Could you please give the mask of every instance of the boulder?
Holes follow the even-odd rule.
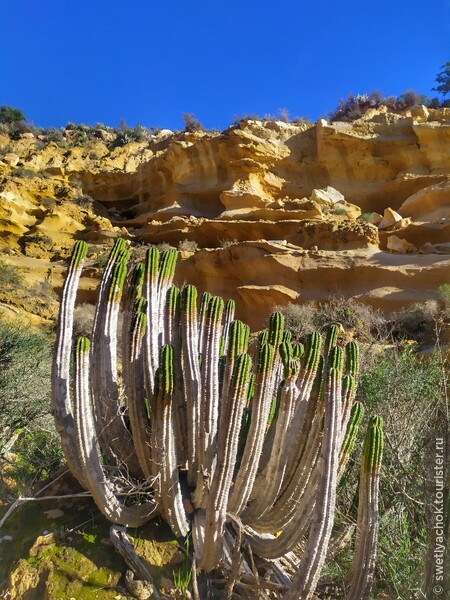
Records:
[[[367,222],[377,226],[382,222],[383,218],[380,214],[376,212],[371,212],[373,213],[366,213],[365,218],[364,220]]]
[[[17,154],[13,153],[8,153],[4,155],[3,160],[8,166],[13,167],[17,166],[20,160],[20,158]]]
[[[427,107],[423,105],[415,105],[410,108],[410,113],[412,118],[417,122],[427,122],[430,113]]]
[[[394,226],[398,223],[402,221],[401,215],[391,208],[386,208],[382,219],[378,226],[380,230],[387,229]]]
[[[339,202],[344,202],[345,198],[343,194],[331,186],[327,186],[326,188],[318,189],[314,189],[311,194],[311,199],[321,204],[333,205]]]
[[[417,252],[417,248],[412,244],[411,244],[404,239],[400,238],[395,235],[390,235],[387,240],[387,247],[390,251],[399,253],[404,254],[408,253]]]
[[[434,245],[429,242],[427,242],[419,248],[419,253],[424,254],[433,254],[435,251]]]

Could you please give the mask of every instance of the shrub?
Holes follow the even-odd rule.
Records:
[[[44,129],[41,134],[45,136],[45,141],[48,143],[52,142],[56,143],[59,147],[66,147],[66,140],[63,133],[60,129],[52,128]]]
[[[198,245],[196,241],[190,240],[186,239],[178,243],[178,249],[179,251],[192,252],[196,252],[198,249]]]
[[[13,124],[24,122],[26,118],[22,111],[18,109],[4,105],[0,107],[0,123],[8,125]]]
[[[422,104],[427,104],[428,99],[425,95],[421,95],[412,90],[409,90],[404,92],[398,97],[397,102],[397,108],[402,109],[409,108],[415,105]]]
[[[308,117],[304,116],[296,116],[292,119],[292,123],[298,124],[311,125],[312,125],[312,122]]]
[[[32,179],[38,177],[39,175],[37,172],[32,169],[20,167],[13,170],[12,173],[13,176],[26,179]]]
[[[26,237],[26,243],[29,244],[37,244],[47,246],[51,246],[52,244],[52,240],[47,234],[39,233],[34,233],[36,234],[31,234]]]
[[[289,112],[287,108],[281,108],[278,110],[279,118],[280,120],[287,123],[290,119],[288,118],[290,117]]]
[[[13,447],[14,459],[10,461],[10,466],[7,470],[8,477],[14,479],[16,491],[20,494],[25,494],[31,490],[36,483],[47,478],[59,468],[63,461],[63,457],[58,436],[53,423],[53,419],[49,414],[34,420],[23,429]]]
[[[388,328],[386,320],[379,312],[364,304],[358,302],[352,298],[334,297],[329,301],[322,303],[312,301],[301,304],[289,304],[283,307],[276,308],[285,315],[286,327],[291,330],[297,339],[301,339],[316,330],[323,331],[331,324],[337,322],[343,325],[344,329],[351,332],[357,338],[363,341],[371,341],[375,339],[382,339],[387,333]]]
[[[50,210],[54,207],[56,206],[56,200],[53,198],[48,197],[46,198],[41,199],[40,203],[45,209]]]
[[[160,253],[165,251],[167,250],[171,250],[175,249],[174,246],[173,246],[166,242],[162,242],[158,244],[156,244],[156,246]]]
[[[129,143],[134,142],[145,142],[150,140],[157,132],[159,128],[147,128],[140,125],[134,128],[125,127],[113,130],[117,137],[110,143],[110,148],[121,147]]]
[[[50,408],[51,341],[43,334],[23,325],[23,323],[9,323],[0,316],[0,453],[5,444],[14,432],[26,427],[37,418],[49,414]]]
[[[88,208],[92,208],[94,204],[94,200],[93,199],[90,195],[86,194],[81,194],[72,198],[71,201],[73,203],[80,207],[88,209]]]
[[[201,123],[192,113],[183,113],[182,116],[185,127],[184,126],[184,131],[188,132],[203,131],[205,130],[204,126]]]
[[[225,238],[221,239],[218,239],[219,245],[220,243],[221,248],[227,248],[238,243],[238,240],[236,239],[232,239]]]
[[[13,149],[11,145],[8,144],[0,148],[0,158],[2,158],[7,154],[13,152]]]
[[[432,340],[429,337],[434,335],[434,325],[435,321],[438,317],[439,309],[438,302],[430,301],[425,303],[415,303],[402,309],[391,316],[392,334],[394,338],[398,340],[411,339],[421,343]]]
[[[362,372],[357,395],[369,412],[375,411],[384,419],[386,438],[380,495],[381,501],[380,510],[381,518],[378,567],[380,587],[400,600],[425,597],[425,595],[415,595],[423,584],[427,537],[430,544],[431,525],[427,520],[426,507],[430,505],[430,491],[433,485],[433,474],[432,461],[435,454],[435,437],[445,430],[446,394],[445,365],[440,354],[436,351],[428,357],[419,355],[414,344],[405,344],[398,349],[392,348],[371,356],[372,360]]]
[[[74,313],[74,338],[76,339],[82,336],[87,337],[91,336],[94,319],[95,311],[94,305],[83,303],[76,307]]]
[[[22,285],[23,281],[23,277],[18,270],[14,267],[4,263],[0,262],[0,287],[3,289],[13,290],[18,288]]]
[[[450,317],[450,284],[444,284],[438,288],[439,301],[440,301],[443,313],[444,318],[449,319]]]
[[[377,92],[373,92],[370,94],[359,94],[355,96],[351,93],[345,100],[341,100],[337,108],[328,118],[332,121],[353,121],[359,118],[369,109],[378,107],[381,103],[381,95]]]

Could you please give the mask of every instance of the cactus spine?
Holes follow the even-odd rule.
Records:
[[[336,489],[354,445],[363,407],[354,401],[358,371],[358,347],[352,342],[343,349],[339,343],[342,327],[334,324],[324,337],[314,332],[303,345],[293,341],[279,312],[270,317],[268,330],[260,333],[255,344],[251,344],[249,327],[234,318],[235,304],[205,292],[199,300],[196,288],[188,285],[179,290],[172,285],[177,254],[149,248],[144,265],[136,266],[127,286],[126,280],[129,252],[121,239],[113,248],[101,283],[91,344],[83,337],[76,345],[75,397],[70,396],[69,365],[76,291],[87,246],[81,241],[75,246],[62,297],[53,372],[53,399],[56,421],[69,467],[90,491],[103,513],[116,524],[138,526],[158,511],[178,537],[192,531],[197,564],[207,572],[227,563],[233,536],[244,535],[256,555],[272,559],[282,556],[307,539],[300,567],[286,598],[311,599],[326,557],[333,523]],[[351,600],[366,597],[373,572],[377,531],[378,474],[382,442],[381,424],[378,418],[370,422],[361,470],[361,488]],[[125,466],[150,492],[144,503],[139,496],[126,502],[117,476]],[[117,337],[121,305],[124,313],[121,349]]]

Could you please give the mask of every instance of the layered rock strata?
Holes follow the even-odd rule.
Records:
[[[266,121],[244,121],[222,132],[173,133],[166,130],[141,143],[131,143],[113,150],[101,139],[68,149],[26,138],[15,142],[0,138],[3,159],[0,163],[0,241],[4,249],[2,260],[47,279],[58,289],[62,262],[75,239],[87,239],[97,250],[120,234],[133,244],[164,243],[191,249],[198,245],[200,252],[184,253],[179,268],[179,283],[187,280],[214,293],[236,297],[240,317],[259,327],[275,304],[327,298],[331,294],[356,297],[387,311],[408,303],[435,297],[437,287],[450,279],[450,109],[426,110],[415,108],[401,116],[377,111],[354,123],[332,123],[322,120],[313,125]],[[84,279],[84,298],[90,299],[96,282],[94,269]]]

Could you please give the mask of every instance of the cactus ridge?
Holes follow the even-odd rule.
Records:
[[[294,342],[292,344],[293,353],[293,357],[297,359],[301,359],[304,354],[305,350],[304,346],[300,343]]]
[[[279,352],[283,365],[288,365],[289,361],[293,359],[293,348],[291,343],[285,341],[279,344]]]
[[[277,349],[283,338],[284,326],[284,318],[283,314],[279,312],[275,312],[270,316],[269,321],[269,337],[268,341]]]
[[[251,365],[251,357],[247,354],[240,354],[236,359],[231,380],[231,386],[240,389],[244,389],[248,385]]]
[[[197,309],[197,291],[196,287],[192,285],[188,285],[183,288],[181,294],[181,310],[191,315],[195,313]]]
[[[147,249],[145,260],[145,275],[148,280],[154,280],[158,278],[159,272],[159,252],[157,248],[152,246]]]
[[[76,352],[78,353],[82,353],[89,352],[90,346],[90,340],[86,337],[81,337],[77,339],[76,348]]]
[[[136,299],[133,305],[133,310],[131,315],[130,330],[133,331],[144,331],[147,325],[146,302],[145,298],[140,297]]]
[[[369,424],[363,448],[363,455],[364,465],[366,472],[377,472],[380,466],[383,448],[383,431],[381,426],[377,425],[371,425]]]
[[[351,341],[346,344],[345,349],[345,372],[357,379],[359,372],[359,346],[355,341]]]
[[[250,373],[248,388],[246,402],[247,406],[250,404],[253,398],[255,393],[256,377],[254,373]]]
[[[274,347],[271,344],[265,343],[260,346],[258,353],[257,372],[260,373],[268,373],[271,369],[273,364],[275,353]]]
[[[172,280],[174,275],[178,253],[175,249],[170,249],[162,252],[160,256],[159,263],[159,278],[162,283],[166,283]]]
[[[76,268],[80,266],[80,265],[87,255],[88,249],[88,245],[85,241],[79,240],[75,244],[72,252],[70,265],[72,268]]]
[[[368,427],[372,427],[376,426],[382,428],[383,426],[383,420],[381,416],[376,415],[372,415],[369,419]]]
[[[235,309],[235,301],[232,299],[228,299],[225,304],[225,319],[231,319],[232,321],[232,316],[234,315]]]
[[[336,323],[329,326],[327,331],[325,339],[325,348],[326,348],[325,352],[328,353],[332,348],[336,346],[339,336],[341,329],[341,325]]]
[[[292,332],[287,330],[286,329],[283,333],[282,339],[282,343],[287,342],[291,343],[292,341]]]
[[[145,312],[147,307],[147,300],[143,297],[142,296],[135,299],[132,310],[133,315],[138,313]]]
[[[208,307],[213,297],[209,292],[205,292],[201,295],[200,304],[200,308],[199,312],[200,316],[201,316],[207,313]]]
[[[213,322],[217,323],[221,320],[224,308],[224,302],[222,298],[218,296],[213,296],[208,306],[207,315],[208,319],[209,319]]]
[[[356,390],[356,383],[355,378],[351,375],[345,375],[342,377],[342,381],[343,395],[353,397]]]
[[[126,251],[120,257],[114,267],[113,270],[109,288],[108,300],[111,302],[119,302],[122,295],[123,289],[124,284],[127,273],[127,266],[129,255]]]
[[[130,281],[130,289],[132,294],[136,297],[141,295],[143,285],[145,277],[145,265],[141,263],[137,263],[139,264],[134,265]]]
[[[352,407],[349,422],[347,426],[347,430],[342,446],[342,454],[349,454],[353,448],[357,435],[358,429],[364,413],[364,409],[363,405],[359,402],[355,402]]]
[[[178,310],[180,305],[180,291],[178,287],[172,285],[168,290],[167,295],[167,305],[168,309],[171,314],[175,314]]]
[[[159,392],[165,396],[170,396],[173,394],[174,384],[174,356],[173,347],[167,343],[166,345],[162,346],[160,353],[159,366]]]
[[[245,324],[238,320],[231,322],[229,335],[228,340],[228,349],[227,353],[228,359],[234,359],[237,355],[242,354],[245,350]]]
[[[331,348],[328,357],[328,367],[331,371],[331,369],[336,369],[341,375],[343,371],[344,361],[344,354],[342,348],[338,347],[339,346],[335,346]]]
[[[317,368],[319,365],[321,355],[322,337],[318,332],[314,332],[308,336],[306,343],[306,347],[305,352],[303,356],[303,362],[305,370],[311,370]]]

